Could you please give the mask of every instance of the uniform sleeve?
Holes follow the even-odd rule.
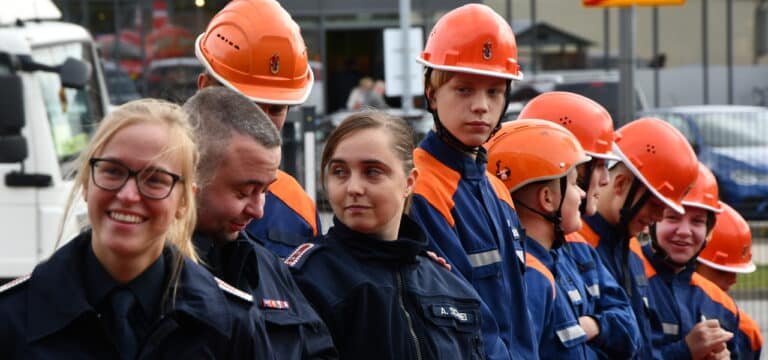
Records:
[[[548,279],[539,272],[536,268],[527,267],[524,277],[527,289],[526,295],[528,300],[528,308],[531,318],[531,327],[537,340],[541,339],[544,331],[554,331],[553,318],[552,314],[553,310],[555,293]]]
[[[598,323],[600,331],[598,335],[591,340],[592,345],[609,358],[632,358],[639,349],[641,336],[637,321],[626,294],[603,264],[598,254],[593,248],[589,247],[590,253],[595,263],[599,284],[599,295],[594,314],[590,314]]]
[[[448,261],[452,267],[451,271],[469,284],[472,277],[470,263],[466,253],[461,245],[458,235],[443,216],[429,204],[427,200],[419,195],[413,195],[409,216],[422,227],[429,241],[429,248]],[[488,305],[481,298],[482,329],[485,351],[488,359],[507,359],[511,358],[510,351],[500,336],[500,332]]]
[[[327,327],[315,310],[310,304],[291,275],[287,268],[284,267],[286,280],[285,278],[286,285],[295,297],[295,301],[301,303],[298,305],[304,307],[301,312],[304,316],[309,317],[309,321],[300,325],[301,342],[304,346],[304,354],[306,359],[338,359],[338,354],[335,347],[330,333]]]
[[[229,359],[275,359],[267,334],[263,318],[257,306],[251,306],[247,313],[247,317],[237,318],[233,323],[233,328],[231,333],[231,337],[226,345],[230,350]]]
[[[743,311],[739,308],[739,330],[737,334],[741,357],[741,359],[760,359],[763,339],[759,327],[756,322]]]

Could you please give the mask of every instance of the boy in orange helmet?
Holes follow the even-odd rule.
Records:
[[[609,170],[610,181],[607,191],[598,198],[597,213],[583,218],[585,224],[579,232],[597,251],[606,267],[627,293],[642,336],[641,340],[640,359],[661,358],[657,350],[653,348],[651,340],[651,326],[648,314],[652,305],[639,243],[634,236],[647,226],[661,219],[664,208],[669,207],[678,212],[683,213],[681,202],[696,179],[698,172],[698,162],[695,154],[683,135],[672,126],[660,119],[644,118],[629,123],[617,131],[613,151],[622,160]]]
[[[736,282],[738,275],[754,272],[756,267],[752,260],[752,252],[751,248],[752,240],[751,231],[749,225],[745,219],[729,205],[722,203],[723,211],[717,215],[717,220],[709,240],[697,258],[696,272],[711,281],[724,291],[728,291]],[[744,359],[759,359],[761,353],[763,340],[759,326],[746,312],[739,308],[739,323],[737,335],[739,342],[740,357]]]

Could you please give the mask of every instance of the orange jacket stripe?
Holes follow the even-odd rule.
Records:
[[[434,171],[420,173],[419,181],[417,181],[413,192],[422,196],[444,217],[451,227],[455,226],[455,220],[450,213],[456,204],[453,200],[453,196],[457,190],[461,175],[457,172],[445,165],[421,148],[417,148],[414,152],[414,159],[415,163],[424,164],[426,168],[434,169]],[[506,197],[510,198],[508,192]]]
[[[750,342],[751,351],[755,352],[759,350],[762,346],[763,340],[760,329],[755,320],[754,320],[747,314],[740,309],[739,310],[739,329],[746,335]]]
[[[599,244],[600,240],[599,236],[586,222],[582,220],[582,228],[578,232],[584,240],[588,242],[592,247],[597,248]]]
[[[583,237],[582,235],[577,232],[573,232],[566,235],[565,234],[565,239],[567,242],[578,243],[582,243],[589,244]]]
[[[314,202],[306,194],[300,184],[291,176],[281,170],[278,170],[276,181],[269,186],[269,192],[282,201],[293,210],[313,228],[313,236],[317,236],[318,232],[316,215],[317,216],[316,208]],[[296,193],[300,190],[300,193]]]
[[[715,302],[721,305],[736,316],[738,316],[738,310],[732,298],[716,285],[696,272],[693,272],[691,279],[691,285],[699,287],[706,294]]]
[[[510,207],[514,209],[515,208],[509,191],[506,187],[503,182],[490,172],[486,171],[486,175],[494,189],[495,192],[500,199],[509,204]]]
[[[552,287],[553,293],[553,298],[557,297],[556,296],[556,289],[554,277],[550,271],[540,260],[526,252],[525,259],[526,266],[535,269],[541,273],[549,280]]]

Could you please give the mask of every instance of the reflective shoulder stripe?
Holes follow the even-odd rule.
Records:
[[[501,262],[501,257],[499,251],[496,249],[492,250],[468,255],[469,261],[473,267],[478,267],[488,265],[495,263]]]
[[[581,337],[586,336],[586,334],[583,328],[577,324],[566,328],[556,331],[558,338],[564,343],[576,340]]]
[[[513,209],[515,209],[515,207],[510,194],[509,190],[503,182],[493,174],[487,170],[486,175],[496,194],[498,198],[505,202]]]
[[[525,252],[522,250],[518,249],[517,251],[516,249],[516,254],[519,259],[522,263],[525,263]]]
[[[696,272],[694,272],[691,278],[691,284],[698,287],[713,301],[721,305],[730,312],[734,316],[738,316],[738,310],[733,300],[726,292],[722,290],[716,285]]]
[[[635,253],[642,262],[644,267],[645,276],[648,280],[656,275],[656,271],[653,266],[645,256],[642,251],[642,249],[636,237],[632,237],[630,240],[630,250]]]
[[[595,284],[590,286],[589,287],[588,285],[586,289],[589,294],[594,297],[600,297],[600,288],[599,284]]]
[[[761,334],[760,329],[757,323],[747,314],[739,308],[739,328],[749,340],[749,345],[752,351],[755,352],[759,351],[762,347],[763,340]]]
[[[578,290],[574,289],[575,290],[570,290],[568,291],[568,295],[572,303],[579,303],[583,300],[582,299],[580,292]]]
[[[593,248],[597,248],[601,239],[597,233],[584,221],[582,219],[582,227],[578,232],[585,241],[590,244]]]
[[[418,148],[414,150],[414,161],[415,165],[419,170],[419,177],[414,188],[414,194],[419,195],[425,199],[432,207],[439,212],[452,228],[456,225],[451,212],[455,204],[453,197],[457,190],[462,175],[442,163],[422,148]]]
[[[236,288],[235,287],[216,277],[214,277],[220,289],[226,293],[233,296],[251,303],[253,302],[253,296]]]
[[[277,173],[277,179],[269,187],[269,192],[279,199],[289,207],[311,227],[313,232],[312,236],[318,236],[317,215],[317,211],[314,203],[301,186],[292,176],[279,169]]]
[[[554,277],[548,268],[538,259],[533,255],[528,252],[525,256],[526,261],[525,262],[526,266],[530,267],[535,269],[549,280],[552,290],[552,298],[554,299],[556,296],[556,285]]]
[[[22,276],[4,284],[0,287],[0,293],[2,293],[19,285],[24,283],[31,278],[31,274],[27,274],[27,275]]]
[[[679,331],[679,327],[677,324],[667,323],[662,322],[662,330],[665,335],[678,335]]]

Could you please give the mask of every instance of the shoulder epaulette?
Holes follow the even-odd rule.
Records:
[[[253,304],[253,296],[246,292],[240,290],[229,284],[223,280],[216,277],[214,277],[220,289],[224,291],[227,294],[248,302]]]
[[[313,243],[305,243],[299,246],[283,261],[286,265],[292,268],[300,268],[301,266],[311,254],[323,246]]]
[[[15,279],[7,283],[0,286],[0,294],[17,286],[25,283],[31,278],[31,274],[27,274],[27,275],[22,276]]]

